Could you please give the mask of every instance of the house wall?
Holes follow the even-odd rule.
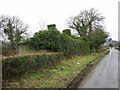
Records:
[[[32,47],[24,44],[20,44],[22,45],[19,45],[18,54],[19,55],[29,54],[35,51]]]

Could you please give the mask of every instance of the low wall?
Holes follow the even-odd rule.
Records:
[[[18,51],[18,55],[30,54],[31,53],[35,52],[35,51],[32,47],[25,44],[20,44],[19,47]]]

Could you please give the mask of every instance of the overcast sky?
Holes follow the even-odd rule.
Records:
[[[102,15],[106,17],[105,22],[106,31],[109,32],[113,40],[118,40],[118,1],[120,0],[0,0],[0,15],[5,15],[16,16],[20,18],[23,22],[29,25],[29,32],[33,32],[32,33],[37,32],[40,30],[40,26],[39,26],[41,22],[45,22],[45,25],[52,24],[56,24],[57,29],[60,31],[64,30],[65,29],[69,27],[66,24],[66,22],[69,17],[77,14],[82,10],[94,8],[100,10],[98,11],[102,13]]]

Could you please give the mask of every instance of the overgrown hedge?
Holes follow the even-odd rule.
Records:
[[[63,52],[66,57],[70,57],[74,55],[86,54],[90,52],[90,41],[86,38],[88,37],[81,38],[83,37],[78,38],[74,39],[76,38],[72,38],[72,36],[70,36],[64,33],[61,33],[55,29],[48,29],[50,30],[40,31],[36,33],[35,33],[33,37],[25,41],[26,44],[33,46],[33,48],[35,48],[37,50],[48,50],[56,52]]]
[[[90,44],[87,40],[87,42],[78,38],[79,39],[74,39],[71,37],[65,34],[60,34],[59,37],[59,42],[60,52],[63,52],[65,56],[66,57],[70,57],[76,55],[78,55],[83,54],[81,55],[85,54],[88,54],[90,51]]]
[[[33,37],[26,40],[23,42],[31,46],[33,46],[34,49],[39,50],[50,50],[55,52],[59,51],[59,36],[60,32],[55,29],[51,29],[47,30],[41,31],[35,33]]]
[[[6,59],[2,61],[2,70],[3,80],[8,80],[13,78],[16,77],[32,72],[37,71],[35,70],[39,70],[43,68],[44,68],[48,67],[47,68],[52,66],[58,64],[63,57],[63,55],[59,53],[57,54],[45,54],[29,55],[15,57],[11,57]]]

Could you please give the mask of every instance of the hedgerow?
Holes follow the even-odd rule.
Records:
[[[2,61],[2,74],[3,80],[5,80],[12,79],[12,78],[20,76],[28,73],[33,72],[37,70],[39,70],[43,68],[50,67],[54,65],[58,64],[63,57],[62,54],[58,53],[60,54],[45,54],[29,55],[15,57],[11,57],[6,59]]]

